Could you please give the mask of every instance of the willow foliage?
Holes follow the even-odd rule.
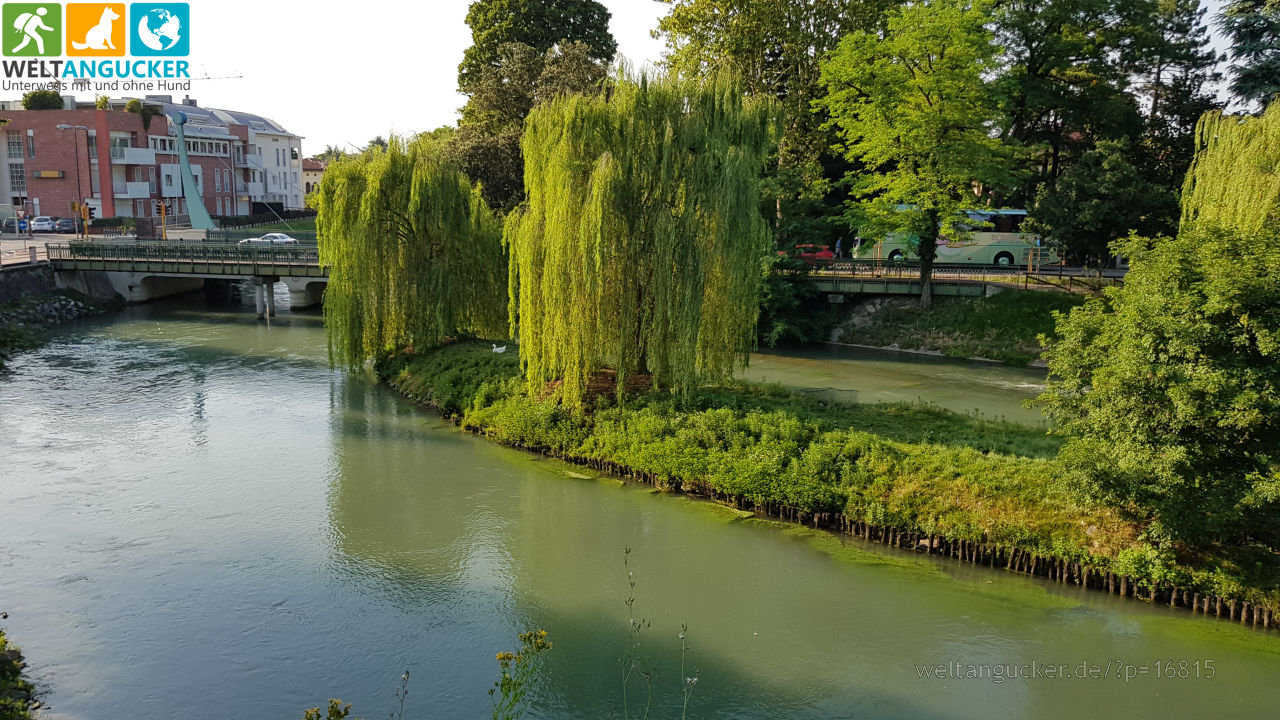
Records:
[[[1182,228],[1187,231],[1191,225],[1216,226],[1253,234],[1272,226],[1280,217],[1280,103],[1274,104],[1260,117],[1223,115],[1219,110],[1205,114],[1198,123],[1196,134],[1197,155],[1186,177],[1183,191]]]
[[[527,200],[508,217],[503,238],[509,253],[509,311],[512,335],[519,337],[521,361],[531,392],[540,392],[548,382],[561,381],[557,395],[568,404],[581,403],[589,377],[602,368],[615,368],[620,393],[630,375],[651,374],[654,386],[685,390],[700,380],[727,378],[753,348],[762,273],[760,263],[770,247],[769,231],[759,211],[758,177],[777,133],[772,103],[746,97],[739,85],[725,79],[703,80],[643,76],[619,78],[610,96],[566,96],[536,107],[528,117],[522,142]]]
[[[500,224],[479,193],[445,155],[443,143],[430,137],[409,141],[393,137],[386,150],[374,150],[330,164],[320,185],[317,224],[321,262],[331,268],[324,306],[331,362],[354,368],[392,348],[407,346],[422,348],[440,345],[448,335],[468,333],[497,336],[505,331],[502,278],[505,270]]]

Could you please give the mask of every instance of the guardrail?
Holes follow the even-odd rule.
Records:
[[[916,261],[905,261],[852,259],[834,259],[830,260],[809,260],[810,272],[816,276],[866,276],[899,279],[919,279],[920,263]],[[1009,265],[934,264],[932,274],[933,279],[972,279],[982,281],[1006,281],[1022,277],[1027,271],[1025,266]]]
[[[46,245],[47,258],[59,269],[119,271],[171,274],[189,274],[231,276],[327,276],[327,269],[320,266],[317,247],[310,245],[240,245],[233,243],[193,242],[189,243],[155,242],[113,243],[71,242]]]

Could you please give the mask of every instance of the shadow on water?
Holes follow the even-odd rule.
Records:
[[[909,693],[892,693],[849,675],[833,687],[828,671],[798,683],[792,638],[777,627],[751,626],[773,612],[767,603],[783,601],[786,593],[748,594],[748,585],[767,582],[748,557],[713,559],[720,548],[707,548],[708,557],[690,556],[686,551],[704,536],[680,533],[681,503],[658,503],[641,489],[565,476],[563,466],[478,441],[371,385],[351,381],[340,388],[342,411],[331,424],[337,450],[329,501],[334,570],[397,610],[403,623],[400,633],[411,646],[389,649],[403,655],[412,675],[413,698],[450,709],[452,717],[484,712],[486,691],[498,671],[493,653],[514,648],[516,633],[539,627],[549,631],[556,649],[547,657],[544,692],[534,700],[531,718],[621,717],[620,663],[627,653],[627,574],[623,549],[632,545],[631,568],[637,578],[637,616],[651,619],[642,654],[657,663],[655,717],[678,717],[682,683],[679,633],[682,616],[691,620],[687,676],[699,678],[690,706],[691,716],[732,718],[949,717],[947,713],[919,705]],[[632,712],[644,696],[644,680],[637,675],[631,690]],[[738,578],[719,587],[731,595],[717,599],[715,581],[727,577]],[[761,535],[746,550],[760,553]],[[702,529],[723,533],[720,521]]]

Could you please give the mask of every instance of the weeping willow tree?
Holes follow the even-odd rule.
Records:
[[[501,224],[458,168],[447,158],[441,141],[425,137],[412,141],[393,137],[385,150],[376,149],[329,164],[319,189],[317,226],[321,262],[331,268],[324,309],[331,362],[353,368],[396,347],[424,348],[439,345],[449,336],[466,333],[495,336],[506,332],[503,279],[505,263],[501,242]]]
[[[1274,103],[1261,117],[1224,115],[1219,110],[1205,114],[1198,123],[1196,134],[1197,151],[1183,188],[1182,228],[1188,231],[1192,225],[1215,226],[1253,234],[1274,225],[1280,218],[1280,103]]]
[[[569,405],[581,403],[589,379],[603,368],[614,368],[620,394],[631,376],[650,375],[654,386],[684,391],[698,381],[728,378],[753,348],[762,275],[760,262],[771,246],[768,228],[759,211],[758,177],[776,135],[774,107],[766,101],[747,98],[738,84],[725,78],[701,81],[671,77],[628,77],[623,73],[608,96],[566,96],[535,108],[527,119],[522,142],[527,200],[508,217],[503,237],[509,253],[508,314],[530,391],[538,394],[550,382],[559,382],[557,396]]]

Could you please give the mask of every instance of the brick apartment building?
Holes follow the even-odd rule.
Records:
[[[10,121],[0,129],[6,138],[6,172],[0,172],[0,202],[34,215],[69,216],[74,202],[83,197],[98,217],[155,217],[157,200],[168,200],[178,216],[186,213],[176,141],[176,128],[168,118],[180,111],[187,113],[185,132],[188,155],[197,186],[208,212],[213,216],[248,215],[268,204],[287,210],[303,209],[302,139],[265,117],[241,112],[199,107],[191,98],[175,104],[170,96],[148,96],[142,101],[163,111],[150,117],[149,126],[141,114],[123,111],[127,99],[111,100],[109,109],[95,109],[92,103],[77,103],[68,95],[64,110],[33,110],[9,109],[13,102],[0,103],[0,117]]]

